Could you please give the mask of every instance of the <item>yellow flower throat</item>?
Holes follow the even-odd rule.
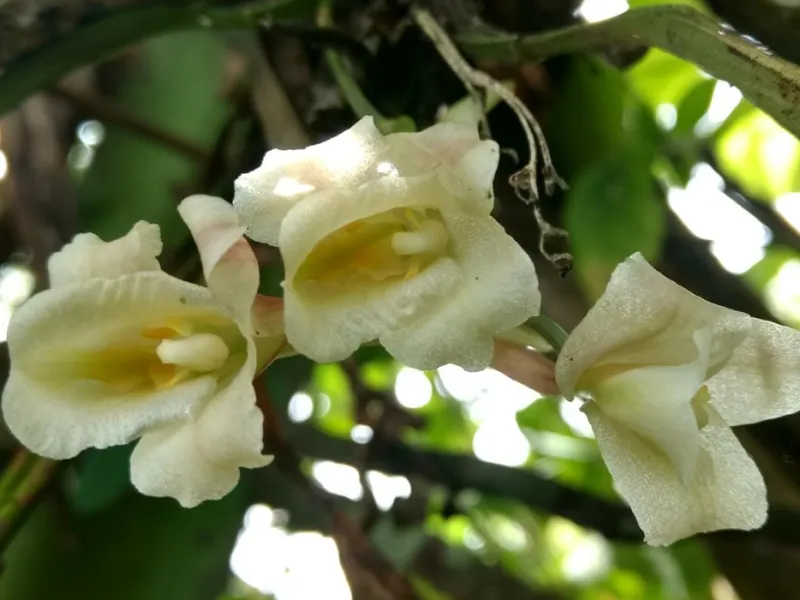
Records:
[[[120,392],[159,390],[172,387],[196,375],[218,371],[225,365],[230,354],[229,345],[219,335],[203,331],[199,332],[184,319],[166,319],[163,325],[143,328],[137,338],[107,347],[100,351],[85,353],[79,359],[79,377],[102,382],[114,390]]]
[[[407,279],[417,275],[438,258],[445,255],[450,236],[438,212],[430,209],[415,209],[403,208],[389,211],[350,223],[328,235],[318,242],[297,271],[293,282],[300,285],[312,283],[337,286],[347,283],[366,283],[397,278]]]

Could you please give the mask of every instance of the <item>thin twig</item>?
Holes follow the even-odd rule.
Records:
[[[263,380],[260,376],[254,383],[257,397],[257,404],[264,415],[264,440],[274,453],[276,466],[301,486],[318,507],[328,515],[332,524],[332,535],[339,550],[341,563],[355,600],[419,600],[409,581],[389,564],[373,546],[359,526],[346,514],[334,505],[329,497],[311,483],[301,469],[300,458],[285,437],[279,424],[280,420],[270,399]]]
[[[375,445],[384,440],[396,440],[404,428],[421,429],[425,423],[424,419],[405,410],[397,404],[390,392],[373,389],[363,382],[356,362],[352,357],[340,363],[348,378],[354,398],[353,404],[355,421],[360,424],[369,426],[373,432],[372,438],[363,446],[362,458],[356,468],[359,473],[362,485],[365,491],[365,511],[362,520],[362,527],[366,532],[374,525],[380,515],[378,506],[367,477],[368,468]]]
[[[50,89],[50,93],[66,100],[89,115],[100,121],[118,126],[146,138],[186,156],[190,159],[204,165],[209,158],[209,154],[205,149],[190,141],[157,127],[117,106],[110,100],[94,94],[78,91],[63,85],[57,85]]]
[[[526,105],[512,91],[484,72],[474,68],[464,59],[446,32],[426,9],[414,7],[411,13],[419,27],[433,43],[442,57],[461,81],[472,97],[483,107],[485,94],[490,91],[501,98],[514,112],[524,132],[529,150],[529,159],[526,165],[508,179],[518,198],[527,204],[532,205],[533,213],[540,230],[539,249],[544,257],[564,274],[571,268],[572,256],[565,252],[549,252],[547,243],[553,240],[565,240],[568,236],[566,231],[550,224],[542,215],[537,180],[537,169],[540,152],[542,163],[542,174],[546,195],[552,195],[557,188],[566,188],[566,184],[557,174],[542,130],[538,122]],[[484,135],[488,135],[488,127],[482,110],[482,127]]]

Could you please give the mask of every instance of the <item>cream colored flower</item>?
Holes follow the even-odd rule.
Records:
[[[1,402],[8,428],[33,452],[55,459],[67,459],[89,447],[103,448],[140,439],[131,458],[132,483],[144,494],[175,497],[186,507],[224,496],[237,484],[240,467],[252,468],[268,464],[269,458],[262,455],[262,416],[256,405],[252,382],[257,370],[270,362],[284,342],[280,320],[280,301],[256,297],[259,276],[258,265],[229,204],[218,198],[193,195],[178,207],[198,246],[208,287],[181,281],[161,271],[156,257],[162,249],[158,226],[139,221],[125,237],[106,243],[93,234],[81,234],[48,261],[52,287],[34,297],[13,314],[7,336],[12,369]]]
[[[667,544],[696,533],[722,529],[755,529],[765,522],[767,510],[766,490],[758,469],[729,428],[790,414],[800,409],[800,333],[702,300],[658,273],[637,253],[617,267],[603,296],[568,338],[556,365],[556,380],[564,395],[587,391],[593,398],[583,406],[596,435],[600,449],[622,496],[628,501],[650,544]]]
[[[452,362],[472,371],[487,367],[493,355],[493,334],[516,326],[538,312],[540,301],[534,267],[528,256],[490,215],[494,201],[492,184],[498,161],[498,144],[479,140],[475,127],[445,122],[418,133],[380,134],[368,116],[348,130],[326,142],[300,150],[268,151],[260,168],[237,179],[234,203],[251,238],[279,246],[285,263],[285,323],[288,340],[297,351],[321,362],[345,359],[362,344],[377,339],[399,361],[424,370]]]

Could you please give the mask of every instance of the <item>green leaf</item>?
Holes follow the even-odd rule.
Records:
[[[637,93],[652,109],[663,104],[672,104],[677,107],[682,99],[703,79],[696,66],[673,55],[656,48],[649,51],[642,60],[627,71],[626,75]]]
[[[717,84],[716,80],[710,79],[706,79],[701,81],[690,90],[681,101],[678,107],[678,114],[676,124],[674,129],[675,133],[691,135],[695,127],[700,120],[707,112]]]
[[[18,600],[109,600],[167,599],[172,600],[213,600],[225,587],[229,578],[228,561],[246,506],[244,490],[240,488],[222,500],[205,503],[192,510],[183,509],[173,499],[155,499],[133,494],[111,509],[85,517],[75,516],[70,518],[53,502],[42,504],[9,548],[0,580],[0,597]]]
[[[176,210],[176,205],[182,199],[181,186],[187,189],[199,165],[167,148],[124,129],[109,125],[104,140],[78,190],[79,218],[82,230],[91,230],[106,240],[124,235],[137,220],[146,220],[161,225],[163,239],[174,244],[189,235]],[[201,148],[209,147],[218,134],[228,110],[221,94],[226,47],[214,36],[205,32],[190,32],[159,38],[143,46],[117,100],[121,109],[171,134],[189,140]]]
[[[409,575],[409,581],[417,594],[421,600],[453,600],[451,596],[442,592],[426,580],[414,574]]]
[[[635,155],[627,154],[598,164],[584,172],[573,183],[566,200],[565,221],[571,236],[575,272],[590,298],[598,298],[603,291],[610,275],[619,263],[638,250],[650,261],[658,256],[665,232],[665,209],[657,186],[645,164]]]
[[[763,294],[768,284],[778,273],[787,261],[798,261],[800,258],[795,250],[783,247],[773,246],[768,248],[764,257],[746,272],[743,276],[744,281],[751,286],[758,294]]]
[[[635,93],[623,74],[600,61],[585,57],[571,59],[557,88],[551,115],[546,132],[556,166],[561,174],[573,185],[573,179],[584,170],[605,160],[633,146],[637,147],[636,153],[643,162],[655,156],[658,148],[664,143],[664,134],[657,126],[649,109]]]
[[[279,410],[286,410],[290,399],[293,394],[308,384],[314,364],[304,356],[300,355],[281,359],[273,363],[265,372],[266,385],[270,395],[271,400]]]
[[[325,414],[316,414],[315,418],[320,428],[327,433],[337,436],[348,437],[355,423],[354,415],[353,396],[347,376],[339,364],[334,363],[330,364],[318,364],[314,365],[310,389],[312,395],[317,396],[324,394],[331,404]]]
[[[736,121],[728,125],[723,133],[717,136],[714,150],[722,170],[739,184],[747,194],[759,199],[770,201],[785,193],[800,191],[800,141],[768,115],[758,110],[744,110]]]
[[[129,472],[129,463],[134,444],[124,445],[101,450],[89,449],[80,456],[67,480],[68,498],[71,506],[77,514],[91,514],[108,508],[132,489]]]

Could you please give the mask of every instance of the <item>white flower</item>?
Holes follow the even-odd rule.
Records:
[[[617,267],[604,294],[567,340],[556,364],[556,378],[562,393],[589,392],[592,399],[583,407],[592,425],[601,451],[622,496],[628,501],[650,544],[667,544],[696,533],[724,529],[754,529],[764,524],[767,511],[766,489],[759,471],[729,427],[752,423],[792,413],[800,409],[800,332],[706,302],[659,274],[638,253]]]
[[[490,215],[494,202],[492,185],[499,154],[496,142],[480,140],[475,127],[445,122],[421,132],[381,135],[367,116],[349,130],[324,143],[300,150],[268,151],[260,168],[237,179],[234,203],[251,238],[279,246],[285,263],[285,325],[289,343],[299,352],[321,362],[345,359],[362,344],[376,339],[401,362],[424,370],[452,362],[472,371],[486,367],[492,358],[494,333],[512,328],[538,313],[540,301],[534,267],[528,256]]]
[[[103,448],[140,439],[131,458],[132,483],[144,494],[175,497],[186,507],[224,496],[237,484],[240,467],[254,468],[270,462],[262,453],[262,414],[256,406],[252,380],[258,370],[270,362],[283,343],[279,301],[256,296],[259,268],[231,206],[219,198],[192,196],[178,207],[198,246],[208,288],[179,280],[161,271],[156,257],[162,249],[158,226],[139,221],[125,237],[106,243],[93,234],[81,234],[48,261],[52,288],[33,297],[12,316],[8,336],[11,370],[1,403],[5,420],[14,435],[34,452],[53,459],[67,459],[89,447]]]

